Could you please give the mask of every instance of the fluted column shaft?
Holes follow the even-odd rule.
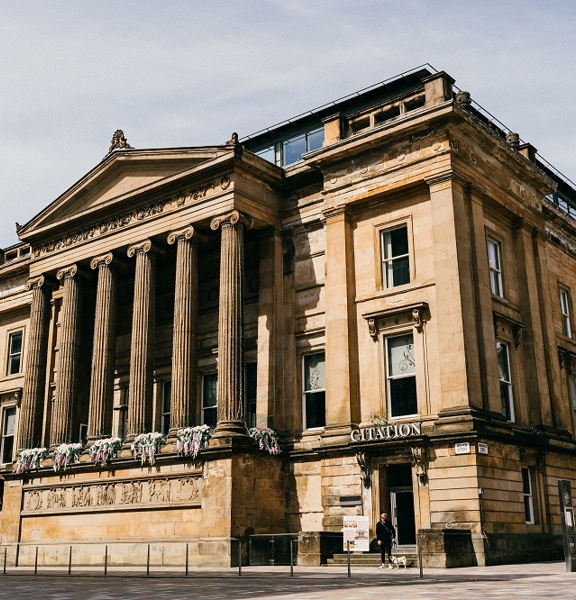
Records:
[[[88,439],[93,440],[111,435],[112,425],[113,380],[114,370],[116,284],[114,269],[112,265],[113,257],[112,252],[105,255],[93,258],[91,262],[91,269],[98,269],[98,280],[97,284],[93,350],[91,374],[90,401],[88,428]]]
[[[60,329],[58,377],[56,395],[52,412],[50,442],[52,447],[72,441],[72,418],[74,412],[77,390],[77,368],[79,337],[80,301],[80,279],[77,265],[72,265],[58,271],[56,278],[62,282],[63,290]]]
[[[17,446],[19,450],[40,446],[43,405],[45,386],[50,314],[50,294],[51,286],[46,285],[46,280],[43,276],[26,281],[26,288],[32,291],[32,296],[26,365],[20,414],[19,419],[19,438]]]
[[[128,257],[136,257],[131,347],[127,434],[127,438],[132,438],[141,433],[145,432],[150,426],[150,419],[152,404],[153,378],[153,356],[155,313],[155,256],[150,239],[141,243],[130,246],[128,250]]]
[[[221,227],[221,250],[219,312],[217,409],[218,421],[215,435],[227,436],[247,433],[244,420],[243,383],[243,300],[242,296],[244,243],[243,234],[247,219],[236,210],[227,215],[213,219],[210,227],[215,230]]]
[[[194,403],[196,386],[197,324],[198,298],[197,245],[198,243],[194,228],[192,226],[171,233],[168,238],[169,245],[176,243],[177,248],[174,312],[170,425],[171,432],[190,425]]]

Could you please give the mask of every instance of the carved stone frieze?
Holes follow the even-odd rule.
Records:
[[[176,208],[206,197],[209,192],[218,188],[225,190],[229,188],[231,181],[229,177],[222,177],[218,182],[212,181],[196,188],[189,189],[180,193],[145,205],[137,209],[132,210],[122,215],[104,220],[92,227],[83,229],[46,244],[38,246],[33,249],[34,257],[42,256],[83,242],[100,236],[112,231],[124,228],[136,221],[143,221],[151,218],[171,208]]]
[[[140,509],[152,506],[164,505],[168,506],[183,505],[193,506],[200,505],[202,494],[202,479],[200,474],[177,477],[159,477],[144,479],[86,483],[47,487],[29,487],[24,490],[23,514],[57,512],[61,514],[65,513],[82,512],[88,509],[92,511],[103,511],[121,509]]]

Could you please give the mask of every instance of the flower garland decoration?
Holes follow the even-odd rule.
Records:
[[[276,455],[280,454],[282,450],[279,443],[277,435],[274,430],[266,427],[254,427],[249,430],[249,436],[258,443],[259,449],[268,452],[269,454]]]
[[[20,452],[17,459],[15,469],[14,469],[17,474],[27,473],[33,470],[37,470],[41,468],[43,459],[46,457],[47,449],[43,447],[39,448],[25,449]]]
[[[73,443],[69,444],[63,443],[55,449],[54,454],[53,452],[54,471],[65,470],[71,464],[78,462],[83,447],[81,443]]]
[[[95,441],[88,449],[89,459],[92,463],[100,466],[104,465],[116,457],[122,443],[121,439],[117,437],[111,437],[107,438],[103,438]]]
[[[134,459],[139,460],[142,466],[148,461],[150,465],[154,465],[156,455],[159,451],[160,447],[166,444],[166,438],[163,434],[156,432],[149,433],[143,433],[138,435],[131,444],[131,449]]]
[[[201,425],[197,426],[183,428],[178,430],[176,448],[179,456],[189,456],[195,459],[201,450],[207,446],[210,435],[210,427],[207,425]]]

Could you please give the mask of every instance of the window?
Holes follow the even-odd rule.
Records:
[[[79,425],[79,433],[78,442],[85,446],[87,442],[88,430],[88,424],[83,423]]]
[[[1,456],[1,462],[5,464],[7,463],[11,463],[13,459],[14,441],[15,433],[16,407],[11,407],[4,410],[2,418],[2,435],[0,452]]]
[[[386,338],[387,378],[388,413],[392,417],[398,417],[417,414],[418,410],[417,405],[416,382],[413,334],[408,333]]]
[[[9,335],[8,362],[8,375],[16,374],[21,372],[22,342],[22,330],[17,332],[14,332]]]
[[[160,426],[162,434],[168,434],[170,427],[171,405],[171,381],[162,381],[162,405],[161,422]]]
[[[303,154],[319,148],[322,146],[324,135],[324,128],[319,128],[284,141],[282,144],[282,151],[283,167],[297,162],[302,159]]]
[[[560,303],[562,318],[563,334],[568,337],[572,338],[572,331],[570,311],[570,301],[569,292],[564,289],[560,289]]]
[[[315,129],[271,145],[256,152],[255,154],[279,166],[287,166],[300,161],[305,153],[321,148],[324,140],[324,127]]]
[[[246,403],[246,423],[249,428],[256,427],[256,406],[257,384],[257,367],[256,363],[250,363],[246,365],[246,383],[245,387]]]
[[[392,288],[410,283],[409,247],[408,242],[408,228],[406,224],[395,228],[383,231],[381,235],[383,271],[383,280],[385,288]]]
[[[490,285],[492,294],[496,296],[503,297],[502,271],[501,264],[501,247],[500,243],[492,239],[488,239],[488,252],[490,276]]]
[[[211,427],[215,427],[217,423],[217,373],[203,375],[202,402],[202,423],[210,426]]]
[[[325,408],[325,356],[324,351],[303,356],[303,392],[304,426],[305,429],[324,427],[326,423]]]
[[[527,524],[535,524],[535,517],[533,495],[531,472],[529,468],[522,468],[523,493],[524,503],[525,520]]]
[[[509,422],[515,420],[513,401],[509,351],[509,347],[505,342],[497,341],[497,353],[499,376],[502,412]]]

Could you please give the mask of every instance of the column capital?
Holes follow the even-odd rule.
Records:
[[[180,239],[190,240],[197,241],[202,241],[203,236],[199,232],[192,224],[183,228],[172,231],[168,235],[167,241],[169,245],[173,245],[175,243]]]
[[[61,281],[67,278],[73,279],[77,274],[81,273],[78,268],[78,264],[73,264],[62,268],[57,271],[56,278]]]
[[[131,258],[140,253],[145,254],[149,253],[152,249],[152,243],[150,239],[147,239],[143,241],[129,246],[127,251],[127,255]]]
[[[240,212],[236,210],[230,212],[223,215],[219,216],[213,218],[210,224],[210,228],[215,231],[219,229],[222,224],[227,223],[231,225],[235,225],[239,223],[243,225],[249,229],[253,226],[254,221],[251,217]]]
[[[41,288],[45,286],[53,288],[53,287],[57,287],[57,284],[49,277],[45,275],[41,275],[36,277],[32,277],[26,280],[25,287],[28,291]]]
[[[112,253],[108,251],[108,253],[98,256],[92,258],[90,263],[91,269],[95,270],[101,265],[110,265],[114,257]]]

